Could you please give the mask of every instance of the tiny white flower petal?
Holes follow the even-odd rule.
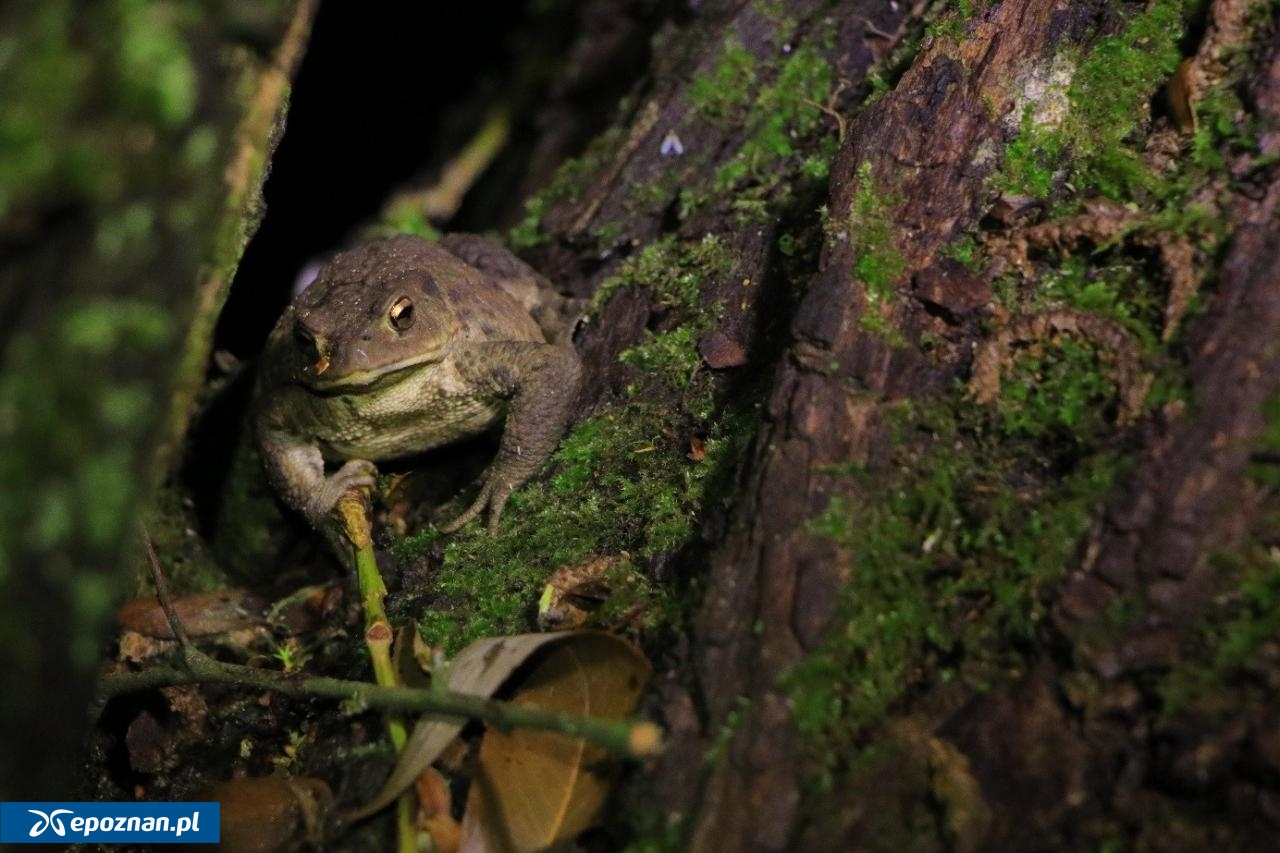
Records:
[[[684,147],[682,142],[678,136],[674,131],[668,131],[662,141],[660,148],[660,154],[664,156],[681,156],[684,152]]]

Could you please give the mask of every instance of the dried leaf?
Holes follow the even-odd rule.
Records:
[[[392,662],[399,684],[417,688],[429,686],[429,666],[423,666],[423,659],[419,654],[422,642],[419,633],[415,628],[404,626],[397,630],[392,646]]]
[[[346,604],[344,586],[340,581],[331,583],[304,586],[273,603],[267,615],[267,621],[276,634],[297,635],[306,634],[333,626],[345,620],[345,608]]]
[[[539,602],[538,625],[544,630],[566,630],[581,627],[587,620],[590,612],[600,606],[608,597],[611,589],[610,576],[614,570],[626,564],[629,556],[623,554],[592,557],[578,563],[558,568],[548,579]]]
[[[433,768],[428,768],[420,776],[416,784],[419,804],[417,823],[418,828],[430,835],[435,853],[457,853],[461,838],[461,825],[452,817],[451,798],[448,784],[443,775]]]
[[[323,840],[325,827],[333,802],[333,795],[324,781],[312,778],[261,777],[231,779],[208,787],[191,798],[195,801],[215,801],[221,804],[221,828],[219,849],[248,853],[271,853],[301,849],[305,845],[319,845]]]
[[[465,648],[449,665],[446,687],[453,692],[474,696],[490,697],[513,672],[541,647],[574,635],[558,634],[537,634],[479,640]],[[378,795],[368,804],[344,816],[347,821],[358,820],[378,811],[391,803],[429,767],[464,727],[464,722],[446,719],[423,719],[416,724],[390,777]]]
[[[740,366],[747,362],[746,353],[741,343],[729,337],[722,332],[716,331],[699,343],[699,352],[706,364],[712,369],[721,369]]]
[[[125,742],[128,753],[130,769],[140,773],[153,774],[178,766],[178,758],[174,750],[173,738],[152,714],[144,710],[135,717],[126,730]]]
[[[234,588],[179,597],[172,601],[175,614],[188,634],[193,637],[228,633],[261,624],[266,603],[263,599],[245,590]],[[173,634],[167,618],[155,596],[146,596],[126,602],[117,612],[117,622],[123,628],[152,638],[173,639]]]
[[[1178,129],[1184,133],[1194,133],[1197,128],[1197,119],[1194,107],[1195,93],[1195,58],[1187,58],[1180,64],[1166,86],[1166,94],[1171,114]]]
[[[611,787],[613,766],[604,750],[582,740],[551,731],[520,729],[504,732],[492,729],[485,733],[464,819],[462,850],[538,851],[577,836],[593,823]],[[646,658],[633,646],[609,634],[564,634],[566,640],[542,652],[511,698],[513,704],[570,714],[617,719],[633,714],[652,673]]]

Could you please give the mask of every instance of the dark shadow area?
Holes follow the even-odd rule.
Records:
[[[340,246],[355,228],[375,215],[390,189],[418,174],[462,143],[483,106],[479,93],[500,83],[510,66],[507,36],[522,25],[524,4],[402,4],[390,15],[357,4],[325,3],[319,12],[308,51],[293,89],[286,131],[274,156],[264,194],[267,212],[260,229],[248,246],[217,329],[216,345],[242,356],[254,355],[288,299],[294,276],[311,257]]]

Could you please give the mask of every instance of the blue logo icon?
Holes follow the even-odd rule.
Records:
[[[38,815],[40,819],[32,827],[29,833],[31,837],[37,837],[50,827],[59,836],[65,836],[65,828],[58,816],[64,814],[75,814],[71,809],[56,809],[49,813],[34,809],[27,809],[32,813]]]

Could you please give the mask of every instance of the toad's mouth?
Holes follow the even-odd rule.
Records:
[[[344,393],[355,389],[372,390],[396,383],[408,372],[441,361],[440,357],[434,353],[405,359],[387,364],[373,366],[366,369],[343,372],[337,369],[324,357],[316,364],[308,366],[304,373],[303,381],[311,390],[324,394]]]

